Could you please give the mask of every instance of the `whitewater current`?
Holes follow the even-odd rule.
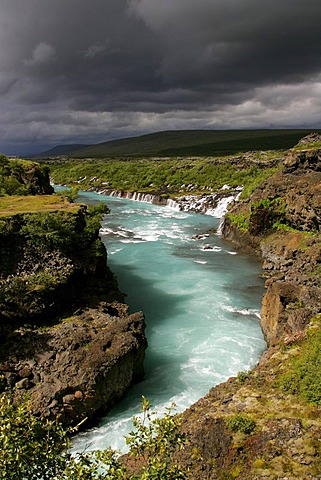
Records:
[[[132,415],[139,415],[142,395],[148,398],[154,408],[161,414],[173,401],[181,412],[209,391],[211,387],[242,371],[253,368],[266,347],[260,327],[260,307],[263,290],[263,282],[260,277],[260,265],[254,258],[238,253],[218,235],[205,233],[219,227],[220,219],[213,216],[181,212],[172,208],[91,193],[83,193],[78,200],[87,203],[106,202],[112,212],[103,219],[100,235],[108,251],[108,264],[117,277],[120,288],[127,295],[126,300],[132,313],[141,309],[145,314],[148,348],[146,352],[144,380],[131,388],[125,399],[121,401],[102,419],[97,427],[78,435],[74,441],[73,449],[79,451],[110,447],[125,451],[124,436],[132,429]]]

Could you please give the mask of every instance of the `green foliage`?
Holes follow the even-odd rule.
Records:
[[[299,230],[294,228],[279,221],[277,221],[273,223],[272,228],[280,231],[293,232],[299,232]]]
[[[103,214],[107,214],[109,210],[106,203],[102,202],[92,207],[79,209],[75,214],[67,211],[41,212],[23,216],[25,220],[22,225],[19,233],[23,236],[26,241],[33,245],[44,249],[55,250],[56,249],[67,252],[79,251],[88,248],[97,235],[101,224],[101,218]]]
[[[249,377],[249,372],[245,371],[239,371],[237,375],[237,379],[240,384],[243,385]]]
[[[321,406],[321,357],[320,353],[321,335],[321,329],[313,329],[307,339],[302,344],[300,347],[300,352],[291,362],[289,370],[280,377],[277,382],[278,386],[287,393],[295,394],[306,400],[310,405]]]
[[[285,201],[281,198],[277,197],[272,199],[268,198],[265,198],[258,201],[259,202],[252,203],[251,208],[252,212],[263,210],[267,211],[276,216],[280,216],[283,217],[285,213],[286,209],[286,205]]]
[[[46,265],[36,268],[28,273],[12,274],[6,278],[0,279],[0,306],[3,311],[14,312],[18,315],[28,314],[39,309],[41,305],[45,305],[45,297],[51,302],[50,297],[52,290],[68,279],[69,272],[72,271],[72,262],[79,262],[81,258],[82,265],[89,269],[104,255],[104,248],[98,236],[102,214],[108,213],[108,208],[104,202],[88,208],[84,207],[78,209],[76,213],[65,211],[42,212],[31,214],[25,214],[18,217],[8,217],[0,221],[0,234],[14,237],[17,243],[24,246],[29,252],[37,252],[35,257],[44,256],[51,252],[56,254],[60,252],[69,259],[69,263],[60,268],[46,270]]]
[[[78,195],[79,190],[76,186],[72,188],[67,189],[59,191],[59,195],[63,198],[67,199],[71,203],[75,201]]]
[[[133,423],[135,430],[128,435],[126,441],[130,448],[130,455],[140,459],[143,463],[142,470],[142,479],[185,479],[185,473],[178,464],[172,461],[172,457],[175,451],[181,450],[186,442],[185,436],[178,431],[179,422],[178,418],[171,415],[172,408],[168,408],[163,418],[153,418],[154,413],[150,411],[150,405],[147,399],[143,397],[143,419],[134,418]]]
[[[321,142],[319,141],[312,141],[308,143],[303,143],[299,145],[295,145],[294,149],[297,151],[301,151],[309,149],[320,149],[321,147]]]
[[[26,160],[14,159],[9,159],[3,155],[0,155],[0,196],[23,195],[29,195],[33,193],[31,185],[26,180],[27,173],[31,170],[37,168],[39,173],[43,174],[47,174],[48,170],[48,166],[41,166],[38,164]]]
[[[30,409],[24,404],[18,405],[14,404],[10,396],[0,396],[0,480],[34,480],[38,479],[47,480],[52,480],[60,469],[64,468],[65,463],[69,457],[67,450],[69,443],[67,434],[56,421],[41,420],[31,414]]]
[[[79,231],[79,227],[77,224],[80,220],[79,216],[65,212],[40,212],[26,216],[26,221],[22,226],[19,233],[31,244],[42,248],[52,250],[56,249],[69,250],[77,246],[77,232]]]
[[[159,191],[171,194],[182,192],[187,185],[193,185],[193,192],[208,190],[216,191],[225,184],[229,184],[232,188],[244,184],[244,189],[242,193],[243,198],[250,194],[258,184],[275,172],[276,168],[269,168],[263,169],[257,166],[253,166],[246,168],[241,168],[235,163],[220,159],[184,159],[180,158],[166,159],[136,159],[123,160],[96,160],[70,161],[51,165],[51,174],[56,183],[71,185],[75,184],[85,190],[95,186],[114,190],[121,189],[128,191]]]
[[[277,197],[272,199],[268,198],[265,198],[251,204],[250,210],[249,225],[249,232],[255,235],[269,230],[272,228],[276,228],[276,226],[282,224],[286,224],[286,203],[281,197]]]
[[[256,427],[256,423],[252,418],[247,415],[240,413],[238,413],[228,418],[227,421],[228,427],[234,432],[240,432],[245,434],[249,434],[253,432],[254,431]]]
[[[185,479],[185,472],[171,459],[174,451],[183,447],[186,439],[178,432],[179,424],[178,416],[172,417],[170,408],[162,419],[154,418],[147,400],[143,398],[143,420],[133,419],[134,429],[128,437],[127,442],[130,447],[129,455],[135,458],[139,464],[138,473],[131,472],[125,465],[121,463],[119,454],[111,449],[79,454],[73,457],[69,452],[70,442],[67,431],[56,421],[43,420],[32,415],[29,405],[25,403],[18,405],[13,403],[11,397],[3,395],[0,399],[0,479],[7,480],[108,480],[164,480]]]
[[[237,214],[227,213],[226,216],[226,218],[230,220],[232,224],[236,226],[239,230],[243,231],[247,231],[249,227],[249,216],[244,214]]]
[[[245,199],[249,198],[257,187],[271,176],[275,174],[276,172],[280,170],[280,167],[276,167],[268,168],[263,169],[258,167],[253,167],[245,174],[243,184],[243,188],[240,199]]]

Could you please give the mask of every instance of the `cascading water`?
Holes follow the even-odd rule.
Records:
[[[123,449],[125,444],[123,436],[131,430],[131,418],[139,412],[143,394],[160,413],[174,401],[179,412],[185,409],[202,396],[213,386],[242,370],[248,370],[254,366],[265,348],[265,344],[260,327],[259,312],[264,283],[259,279],[260,265],[252,258],[237,253],[217,235],[210,235],[205,232],[219,225],[220,220],[211,216],[181,212],[173,208],[163,207],[90,193],[81,195],[80,200],[89,203],[105,200],[112,210],[102,223],[101,236],[107,248],[110,268],[116,273],[122,291],[126,292],[131,311],[143,310],[147,326],[146,332],[149,344],[146,354],[145,367],[145,379],[133,387],[128,394],[100,423],[98,427],[77,436],[74,443],[74,450],[113,447]]]

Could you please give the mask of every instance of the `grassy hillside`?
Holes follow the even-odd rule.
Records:
[[[258,130],[182,130],[166,131],[105,142],[83,148],[65,151],[72,158],[97,158],[113,156],[169,156],[192,155],[201,156],[226,155],[253,150],[265,150],[286,149],[297,143],[299,139],[310,133],[310,130],[297,129],[293,130],[284,129]],[[42,157],[56,156],[59,151],[64,152],[64,145],[43,153]]]
[[[67,155],[77,150],[91,146],[87,144],[67,144],[65,145],[58,145],[43,153],[38,155],[33,155],[32,158],[42,158],[44,154],[49,157],[51,157],[62,156]]]

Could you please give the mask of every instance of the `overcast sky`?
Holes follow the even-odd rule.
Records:
[[[58,144],[75,143],[95,143],[117,138],[171,129],[218,129],[299,127],[308,128],[321,128],[321,0],[0,0],[0,152],[8,154],[26,154],[41,151]]]

